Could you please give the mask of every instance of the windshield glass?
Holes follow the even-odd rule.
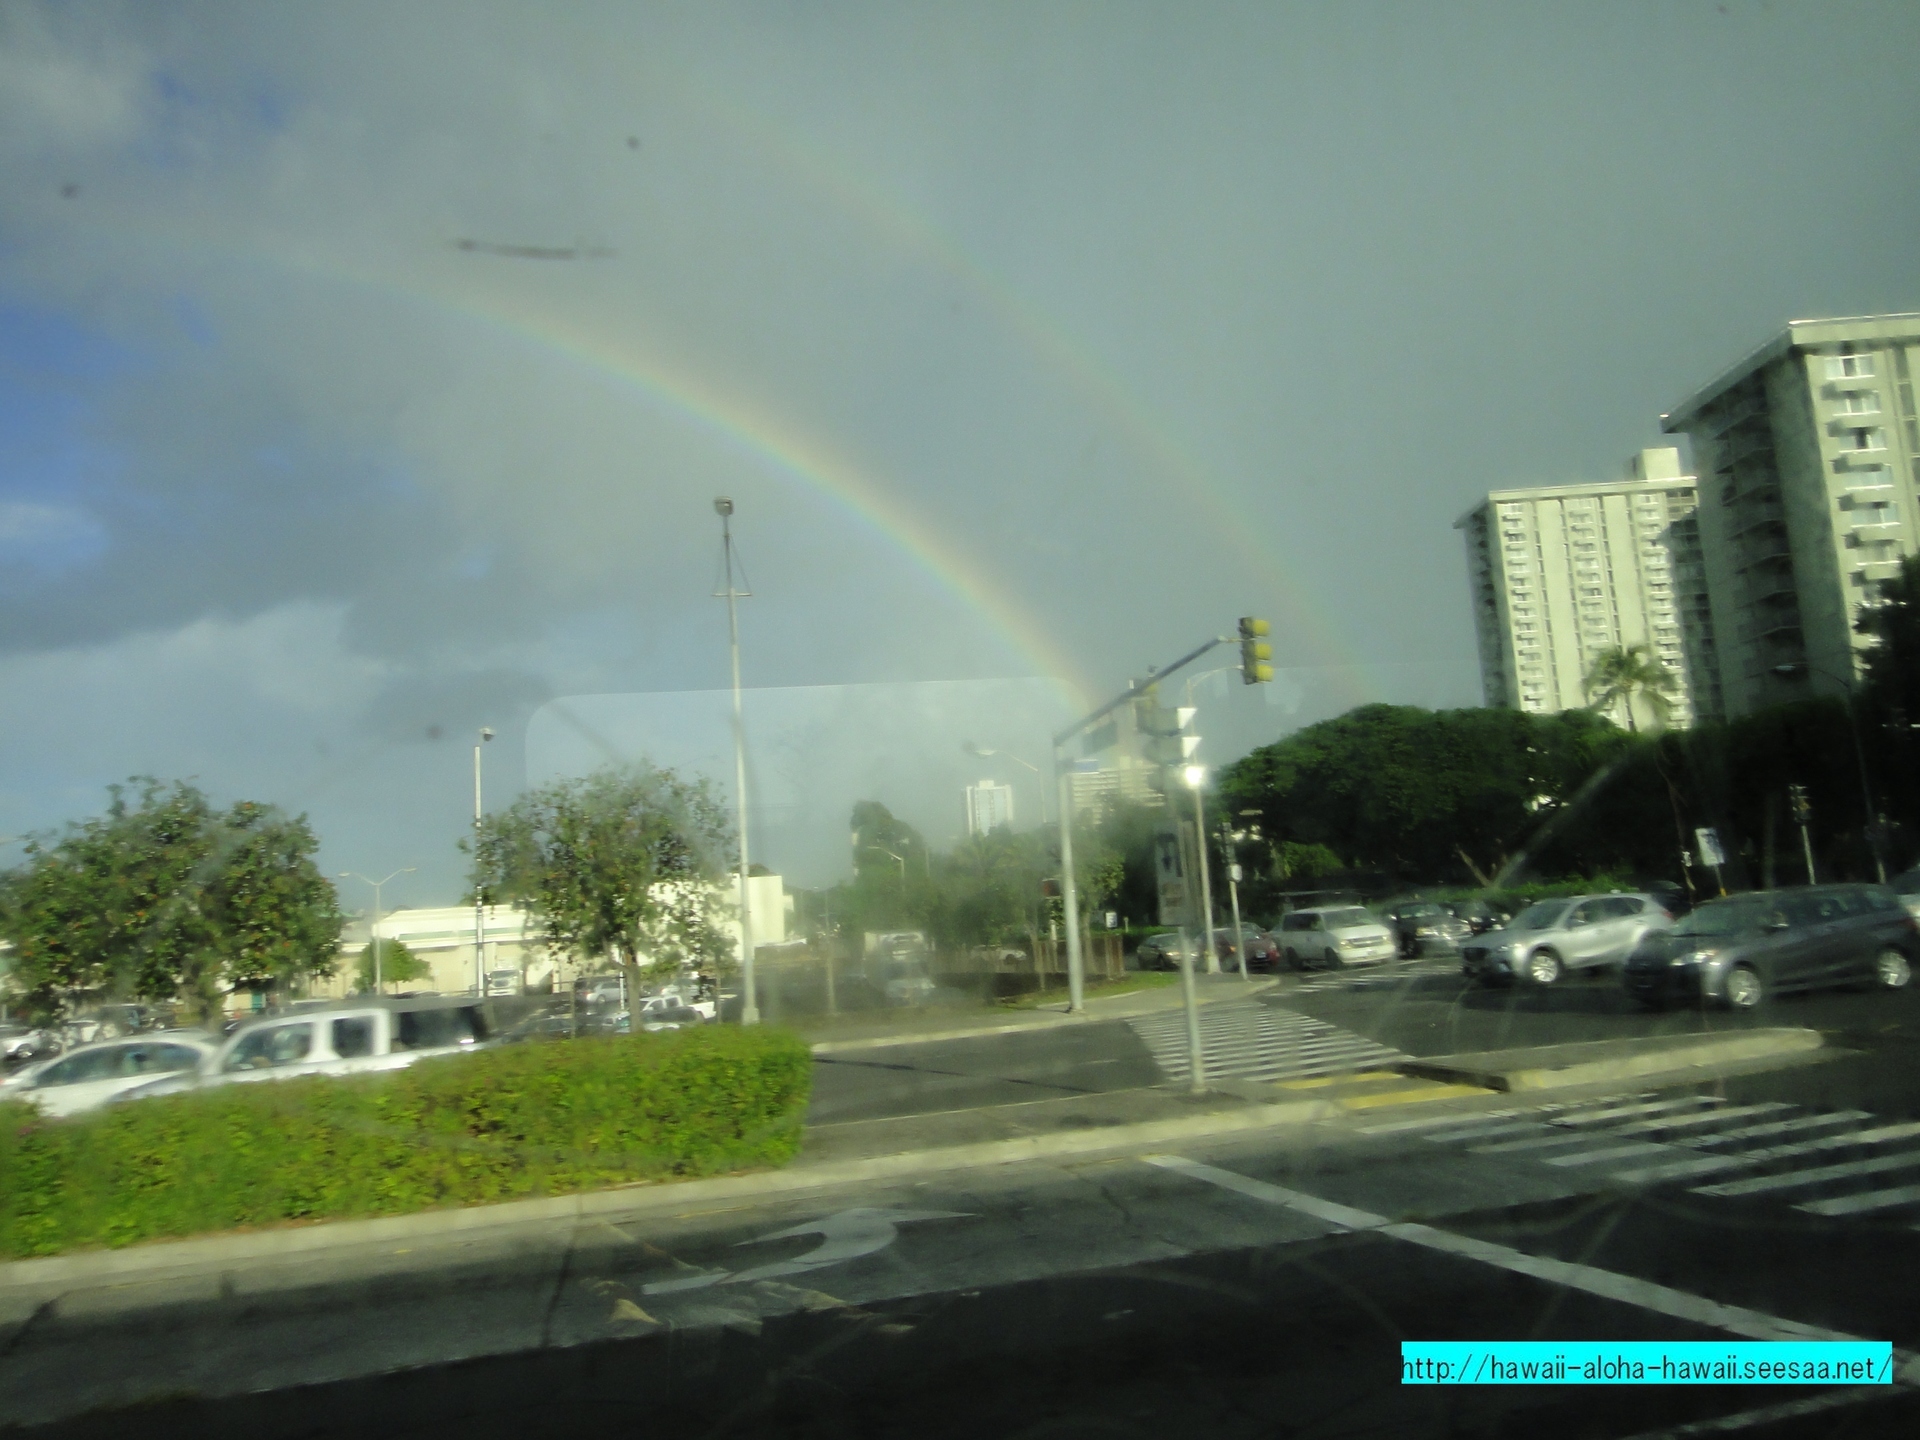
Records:
[[[1733,900],[1703,905],[1679,920],[1673,928],[1673,934],[1680,937],[1723,937],[1746,933],[1760,928],[1776,907],[1758,901]]]
[[[1585,1436],[1847,1434],[1920,1414],[1920,1387],[1504,1384],[1431,1392],[1402,1345],[1667,1341],[1848,1334],[1920,1355],[1920,1310],[1896,1284],[1920,1258],[1920,185],[1920,4],[1875,0],[1545,4],[528,0],[5,0],[0,5],[0,1071],[0,1276],[23,1277],[0,1340],[0,1434],[313,1434],[351,1413],[365,1431],[689,1437]],[[1741,925],[1763,891],[1792,928],[1722,944]]]
[[[1511,922],[1510,928],[1525,930],[1543,930],[1553,928],[1567,911],[1570,902],[1555,900],[1537,902],[1529,906]]]

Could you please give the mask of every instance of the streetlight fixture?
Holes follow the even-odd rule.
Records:
[[[373,908],[370,920],[370,947],[372,951],[375,994],[379,993],[383,982],[381,963],[380,939],[377,928],[380,914],[382,887],[402,874],[414,872],[417,867],[404,867],[379,880],[375,880],[355,872],[340,872],[338,878],[357,878],[373,887],[374,897]]]
[[[476,862],[479,856],[480,833],[483,820],[482,753],[484,744],[496,737],[492,728],[482,726],[478,731],[478,739],[474,749],[474,840]],[[485,924],[482,888],[476,884],[475,913],[475,996],[483,999],[486,994],[484,967],[484,940]]]
[[[903,891],[905,887],[905,881],[906,863],[904,858],[881,846],[875,845],[869,845],[862,848],[870,851],[885,854],[896,860],[900,867],[900,875]]]
[[[1872,794],[1854,698],[1854,681],[1805,660],[1774,665],[1771,673],[1783,678],[1812,673],[1821,675],[1842,686],[1844,706],[1855,751],[1865,816],[1864,833],[1873,856],[1879,882],[1885,884],[1886,872],[1876,827],[1876,809]]]
[[[748,803],[736,601],[751,597],[752,591],[736,589],[734,582],[734,554],[731,539],[730,522],[735,506],[730,498],[717,496],[712,505],[722,521],[726,589],[715,594],[726,598],[732,680],[732,723],[735,748],[738,831],[739,906],[742,1004],[741,1024],[757,1024],[760,1018],[754,980],[754,952],[749,875]]]

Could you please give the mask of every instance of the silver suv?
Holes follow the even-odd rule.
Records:
[[[1620,966],[1647,935],[1671,928],[1673,919],[1654,896],[1642,893],[1613,893],[1536,901],[1504,926],[1461,946],[1463,973],[1484,985],[1506,984],[1519,977],[1537,985],[1553,984],[1571,971]]]

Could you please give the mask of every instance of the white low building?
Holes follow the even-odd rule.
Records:
[[[486,906],[478,933],[483,941],[476,960],[476,911],[470,906],[400,909],[381,916],[377,929],[382,942],[397,940],[431,969],[431,978],[406,982],[405,988],[449,994],[473,992],[478,975],[514,971],[514,988],[569,985],[576,975],[607,969],[605,957],[576,958],[557,954],[543,945],[519,906]],[[755,946],[785,944],[795,903],[780,875],[754,875],[748,881]],[[333,977],[314,983],[312,995],[339,997],[353,990],[360,956],[370,941],[365,917],[348,922],[342,933],[340,962]],[[730,884],[724,893],[726,913],[720,927],[737,947],[740,931],[734,903],[738,888]]]

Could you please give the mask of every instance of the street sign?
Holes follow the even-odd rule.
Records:
[[[1696,829],[1696,839],[1701,865],[1709,867],[1718,867],[1725,864],[1725,858],[1717,832],[1715,828],[1704,827]]]
[[[1181,837],[1171,827],[1154,834],[1155,871],[1159,906],[1159,924],[1172,927],[1186,926],[1190,919],[1190,891],[1186,875]]]

